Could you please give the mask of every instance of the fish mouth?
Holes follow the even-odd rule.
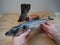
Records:
[[[8,32],[5,33],[6,36],[13,36],[13,34],[12,33],[8,31]]]
[[[18,30],[17,28],[12,28],[12,29],[6,32],[5,35],[8,36],[15,36],[17,34]]]

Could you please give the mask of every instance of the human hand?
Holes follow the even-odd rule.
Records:
[[[30,28],[29,30],[22,34],[16,37],[14,37],[13,42],[14,45],[27,45],[27,43],[29,36],[30,32]]]
[[[54,25],[55,24],[49,23],[47,21],[47,24],[43,24],[45,23],[41,24],[42,31],[43,29],[49,37],[53,39],[55,34],[58,33]]]
[[[56,41],[57,44],[60,45],[60,34],[56,29],[54,25],[55,24],[49,23],[45,24],[41,24],[41,28],[45,31],[48,36],[55,41]]]

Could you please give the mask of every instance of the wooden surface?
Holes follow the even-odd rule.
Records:
[[[6,36],[5,37],[5,32],[12,28],[12,27],[17,25],[23,22],[18,23],[17,21],[19,17],[19,15],[5,15],[7,14],[3,15],[0,19],[0,45],[14,45],[12,44],[13,40],[12,42],[13,38],[12,37]],[[55,45],[57,44],[46,35],[46,34],[40,32],[36,33],[38,32],[34,33],[31,33],[31,35],[28,42],[28,45]],[[59,22],[60,23],[59,19],[55,17],[53,21],[49,21],[55,24],[57,29],[58,29],[59,32],[60,26]],[[44,16],[45,16],[45,15],[44,14]]]

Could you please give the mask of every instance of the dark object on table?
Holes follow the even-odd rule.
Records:
[[[50,20],[54,20],[52,17],[48,16],[49,21]]]
[[[40,19],[38,14],[35,13],[29,16],[30,21],[31,20],[35,20]]]
[[[40,19],[38,14],[34,14],[30,15],[30,16],[26,18],[26,21],[35,20],[39,20]]]
[[[29,12],[31,5],[29,4],[21,4],[21,14],[18,20],[18,22],[24,21],[26,19],[27,15],[28,11]]]

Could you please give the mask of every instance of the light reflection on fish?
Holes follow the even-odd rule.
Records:
[[[40,20],[40,19],[36,20],[32,20],[19,25],[14,27],[10,30],[5,33],[6,36],[16,36],[16,35],[19,31],[20,33],[24,32],[29,29],[31,29],[33,31],[35,29],[39,28],[41,23],[45,23],[49,20],[43,19]]]

